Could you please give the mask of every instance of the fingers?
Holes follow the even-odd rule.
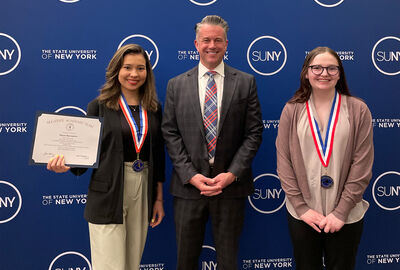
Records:
[[[337,218],[331,213],[322,221],[326,223],[326,224],[324,228],[324,232],[327,233],[333,233],[338,231],[343,227],[344,223],[344,222]]]
[[[339,228],[336,228],[335,224],[334,224],[331,222],[327,222],[326,227],[325,225],[324,232],[327,233],[333,233],[339,231]]]
[[[326,224],[323,229],[325,233],[331,232],[331,228],[332,230],[331,225],[330,223],[326,223]]]
[[[219,191],[205,191],[200,193],[201,195],[208,196],[214,196],[219,194],[222,193],[222,190],[217,190]]]
[[[63,155],[56,155],[56,156],[50,159],[47,165],[47,169],[51,171],[53,171],[57,173],[62,173],[67,171],[71,168],[69,166],[65,166],[65,159]]]
[[[212,191],[216,192],[217,191],[221,190],[221,187],[217,185],[212,186],[204,184],[201,184],[200,189],[201,192]]]
[[[235,179],[235,177],[232,173],[228,172],[226,173],[221,173],[214,177],[215,183],[215,185],[217,185],[221,187],[221,189],[225,188],[226,187],[232,183]]]
[[[216,185],[214,184],[216,183],[215,179],[211,178],[206,178],[205,176],[204,183],[206,184],[210,186]]]
[[[310,226],[316,231],[320,233],[321,231],[322,230],[318,227],[323,219],[324,219],[324,216],[319,213],[318,212],[311,209],[310,209],[304,213],[304,214],[300,216],[301,219]]]
[[[332,228],[332,224],[328,218],[327,216],[326,218],[325,218],[321,221],[319,226],[321,230],[322,228],[324,232],[327,233],[331,232],[331,233],[335,231],[333,227]]]
[[[150,223],[150,226],[153,228],[159,225],[161,222],[163,218],[163,217],[156,215],[154,215]]]
[[[214,196],[219,194],[222,193],[222,189],[221,187],[217,185],[218,186],[210,186],[203,184],[200,188],[200,194],[206,196]]]
[[[157,200],[154,205],[153,210],[153,215],[150,224],[151,227],[153,228],[159,225],[162,221],[165,215],[165,214],[162,201]]]
[[[321,233],[321,229],[316,225],[319,224],[314,221],[310,220],[302,220],[306,223],[316,231],[319,233]]]
[[[319,228],[321,229],[325,229],[326,225],[327,225],[327,221],[325,217],[324,219],[321,220],[319,224]]]
[[[313,223],[309,223],[308,225],[310,225],[313,229],[319,233],[321,233],[321,231],[317,225]]]

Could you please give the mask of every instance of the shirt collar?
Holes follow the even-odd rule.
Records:
[[[198,77],[201,78],[206,75],[206,72],[210,71],[199,61],[198,73]],[[224,63],[222,60],[221,63],[214,69],[213,70],[218,74],[223,77],[225,76],[224,73]]]

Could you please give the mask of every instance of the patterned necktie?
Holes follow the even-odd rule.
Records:
[[[208,71],[209,78],[207,82],[205,97],[203,121],[205,129],[205,133],[207,142],[208,153],[209,159],[213,158],[215,154],[216,141],[217,125],[218,116],[217,103],[217,89],[216,84],[214,79],[215,71]]]

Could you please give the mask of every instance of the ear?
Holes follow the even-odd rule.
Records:
[[[196,46],[197,51],[199,51],[198,47],[198,43],[196,38],[194,41],[195,48]]]

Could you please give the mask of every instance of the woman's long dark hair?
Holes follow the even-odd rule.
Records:
[[[152,67],[146,52],[142,47],[136,44],[128,44],[123,46],[116,51],[109,64],[106,71],[106,82],[100,90],[100,94],[97,98],[99,102],[105,104],[105,106],[111,109],[119,110],[119,105],[118,101],[121,93],[121,85],[118,79],[119,72],[123,64],[124,56],[131,54],[138,54],[144,57],[146,64],[147,77],[145,83],[140,87],[139,92],[142,106],[147,110],[153,111],[157,111],[158,98],[156,93],[154,76],[152,71]]]

